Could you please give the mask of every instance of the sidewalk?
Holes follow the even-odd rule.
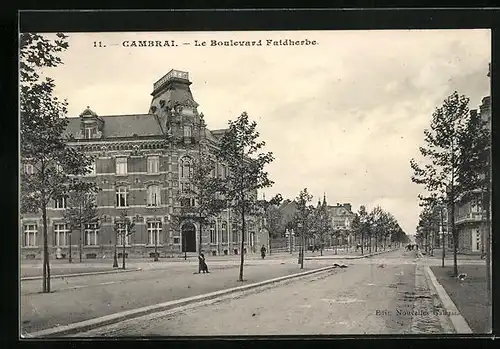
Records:
[[[122,263],[121,258],[118,262],[118,269],[112,267],[113,263],[113,259],[101,259],[97,260],[84,260],[82,263],[78,262],[69,263],[63,260],[50,261],[50,266],[51,276],[74,274],[89,273],[116,272],[121,270]],[[193,257],[185,259],[181,258],[161,258],[156,263],[152,258],[130,259],[126,259],[126,269],[164,269],[170,266],[181,265],[191,266],[197,264],[197,258]],[[254,262],[270,263],[272,264],[297,258],[298,257],[285,253],[267,256],[263,262],[260,256],[245,256],[245,264]],[[35,261],[39,263],[21,263],[20,274],[20,278],[42,276],[42,261]],[[208,265],[239,265],[241,256],[236,255],[234,256],[228,256],[206,257]]]
[[[459,265],[459,273],[466,273],[467,275],[464,281],[461,281],[457,278],[452,276],[453,270],[453,266],[445,266],[444,268],[437,266],[430,267],[437,280],[443,287],[466,321],[474,333],[490,333],[491,329],[490,315],[491,313],[491,304],[487,304],[485,266],[479,265]]]
[[[211,274],[194,274],[192,269],[186,269],[182,267],[173,267],[167,271],[143,271],[139,273],[128,273],[116,275],[112,277],[99,275],[53,281],[51,294],[39,293],[39,281],[29,281],[21,285],[21,308],[22,331],[26,333],[109,315],[115,313],[226,289],[320,268],[326,266],[317,264],[306,266],[302,270],[294,262],[283,265],[279,264],[269,265],[250,265],[245,267],[244,272],[245,283],[237,282],[239,271],[236,265],[229,267],[211,267]]]

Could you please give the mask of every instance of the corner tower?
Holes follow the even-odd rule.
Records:
[[[190,88],[189,73],[183,71],[172,69],[155,83],[151,94],[153,98],[150,106],[149,113],[155,115],[164,133],[189,141],[197,137],[199,130],[204,127],[203,118],[198,112],[197,107],[200,105],[195,101]]]

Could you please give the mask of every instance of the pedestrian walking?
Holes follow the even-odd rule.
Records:
[[[262,244],[261,251],[261,255],[262,259],[264,259],[266,254],[266,247],[263,245]]]
[[[205,260],[204,254],[201,251],[199,257],[198,255],[200,266],[201,272],[205,273],[209,273],[208,267]]]

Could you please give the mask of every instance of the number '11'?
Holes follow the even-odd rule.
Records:
[[[104,46],[103,46],[101,41],[94,41],[93,46],[94,47],[106,47]]]

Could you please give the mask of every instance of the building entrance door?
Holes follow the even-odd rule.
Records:
[[[189,223],[184,224],[182,228],[182,252],[196,252],[196,235],[195,237],[196,229],[194,225],[194,224],[189,222]]]

